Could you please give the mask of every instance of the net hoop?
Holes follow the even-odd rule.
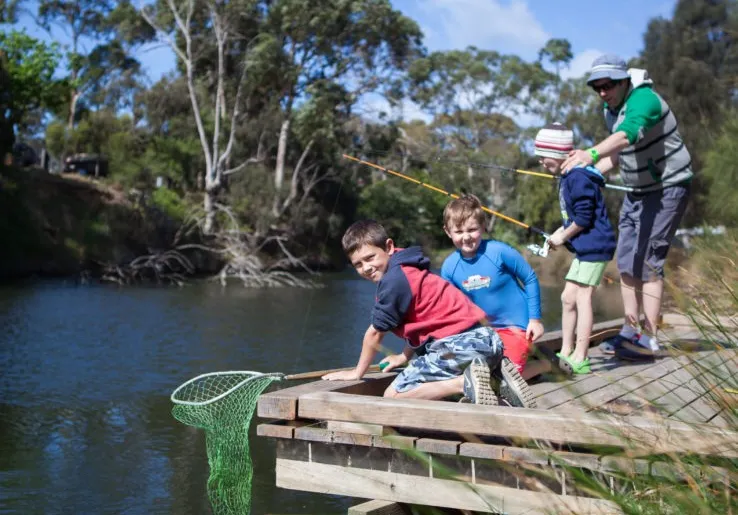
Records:
[[[217,372],[212,372],[199,375],[183,383],[172,392],[170,399],[174,404],[190,406],[204,406],[215,402],[229,395],[253,379],[261,377],[274,377],[277,381],[282,379],[286,376],[281,373],[264,373],[256,371],[221,371]],[[178,393],[189,385],[204,378],[211,377],[229,375],[234,374],[245,375],[249,376],[221,394],[204,401],[189,401],[176,398]]]

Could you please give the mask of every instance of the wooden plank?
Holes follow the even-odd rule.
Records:
[[[401,435],[393,435],[376,436],[376,435],[372,436],[372,446],[380,448],[401,449],[410,449],[414,448],[415,442],[418,438],[414,437]]]
[[[630,420],[626,423],[616,417],[579,414],[532,409],[486,406],[433,401],[386,398],[379,399],[354,395],[317,392],[301,396],[299,411],[301,417],[313,419],[328,419],[458,433],[467,433],[533,440],[544,440],[574,444],[627,446],[655,452],[690,452],[731,456],[738,456],[738,434],[705,426],[694,427],[672,420],[655,421],[643,418]]]
[[[730,366],[726,364],[726,358],[732,356],[723,352],[707,352],[692,360],[691,356],[683,357],[682,361],[689,360],[688,364],[678,371],[663,378],[651,388],[643,390],[647,393],[647,400],[657,409],[664,412],[668,416],[687,422],[705,422],[721,408],[707,396],[706,386],[711,386],[715,382],[721,380],[719,376],[729,376],[731,372]]]
[[[638,390],[648,384],[682,367],[682,364],[672,358],[658,363],[656,366],[647,368],[638,372],[619,381],[615,381],[605,387],[582,396],[576,399],[576,404],[583,407],[588,411],[602,407],[609,402],[629,393]],[[564,409],[572,403],[565,403],[559,407]]]
[[[297,418],[298,398],[303,394],[322,391],[340,391],[355,394],[370,394],[377,391],[383,391],[397,374],[391,373],[379,373],[375,374],[368,374],[362,380],[354,381],[315,381],[263,394],[259,397],[257,405],[257,415],[262,418],[293,420]]]
[[[543,451],[539,449],[513,448],[509,446],[469,442],[463,442],[423,438],[418,438],[417,450],[430,454],[458,455],[463,457],[490,460],[516,461],[532,464],[564,465],[602,472],[620,471],[621,467],[607,466],[607,462],[601,463],[599,455],[564,451]],[[331,431],[326,428],[312,427],[304,427],[299,430],[299,440],[337,444],[347,444],[357,446],[374,446],[375,440],[367,435],[344,433]],[[257,434],[268,437],[289,439],[296,428],[295,421],[288,424],[260,424],[257,428]],[[652,463],[650,471],[651,475],[663,475],[660,471],[670,470],[668,476],[674,476],[677,472],[669,469],[668,464],[663,467],[656,467]],[[394,449],[413,448],[414,437],[398,436],[405,445],[395,445]],[[628,466],[629,470],[648,470],[648,461],[635,459],[636,465]],[[727,473],[722,469],[714,468],[714,472],[721,478]],[[392,448],[387,445],[381,445],[377,447]],[[624,458],[617,464],[622,465]]]
[[[401,504],[389,501],[376,500],[372,500],[356,506],[354,506],[349,508],[347,515],[406,515],[408,512]]]
[[[293,436],[294,430],[296,426],[292,425],[282,424],[265,423],[257,425],[257,435],[262,436],[276,438],[284,438],[291,439]]]
[[[540,492],[534,492],[501,486],[472,484],[454,480],[405,475],[393,472],[343,467],[335,465],[289,460],[278,458],[276,464],[276,486],[283,488],[327,494],[376,499],[420,505],[510,514],[552,511],[559,513],[622,513],[616,505],[608,501],[574,496],[562,496]]]
[[[380,425],[372,424],[361,424],[349,422],[328,420],[326,424],[326,429],[333,431],[356,434],[375,435],[381,436],[392,433],[390,429]]]
[[[577,382],[570,385],[564,385],[556,390],[538,398],[539,407],[544,408],[553,408],[565,404],[615,383],[619,383],[638,374],[643,374],[654,368],[659,366],[660,362],[648,362],[633,364],[626,364],[621,362],[611,361],[616,364],[615,368],[610,369],[598,372],[594,369],[593,374],[583,376],[583,378]]]
[[[666,381],[665,377],[685,366],[684,361],[676,358],[665,358],[653,366],[641,370],[634,374],[613,383],[601,389],[593,391],[559,407],[565,408],[573,404],[585,406],[588,412],[598,408],[603,408],[607,411],[611,411],[607,404],[628,394],[635,392],[636,394],[648,385],[655,383],[659,380]],[[703,359],[708,356],[704,354]]]
[[[461,444],[459,441],[445,440],[430,438],[419,438],[415,444],[418,451],[435,454],[439,454],[456,455]]]
[[[633,363],[618,361],[611,356],[602,354],[598,349],[590,353],[590,358],[592,365],[593,375],[578,375],[566,381],[543,383],[531,385],[535,398],[539,400],[553,392],[563,390],[564,394],[561,398],[566,398],[565,392],[569,391],[573,385],[593,380],[591,378],[604,376],[609,377],[614,381],[620,380],[646,370],[658,364],[654,362]],[[586,385],[580,389],[586,390]]]

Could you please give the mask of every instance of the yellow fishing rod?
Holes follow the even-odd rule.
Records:
[[[469,162],[464,160],[448,159],[440,158],[440,157],[435,160],[441,162],[445,162],[457,164],[461,164],[475,168],[483,168],[499,170],[505,172],[509,172],[533,176],[555,180],[559,178],[558,176],[547,173],[524,170],[488,163],[483,163]],[[632,187],[606,183],[604,185],[605,188],[621,191],[632,192],[636,190]]]
[[[532,253],[545,258],[548,254],[549,248],[548,241],[550,234],[540,229],[508,216],[482,205],[484,211],[503,220],[507,221],[543,237],[546,243],[542,246],[534,244],[527,247]],[[409,176],[381,166],[377,164],[354,157],[346,154],[342,154],[343,157],[350,160],[379,170],[383,172],[406,180],[436,192],[450,197],[456,199],[460,197],[458,194],[452,193],[440,188]],[[573,251],[568,241],[566,244],[567,249]]]

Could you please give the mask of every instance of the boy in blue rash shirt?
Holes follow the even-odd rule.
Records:
[[[591,166],[577,166],[561,178],[559,188],[559,203],[564,224],[549,238],[549,244],[554,249],[570,241],[576,256],[566,277],[566,285],[562,294],[562,348],[557,356],[571,367],[573,373],[584,374],[591,372],[588,356],[588,350],[593,321],[592,298],[595,288],[599,285],[608,262],[613,258],[616,247],[615,232],[609,220],[601,188],[606,183],[599,170]],[[535,138],[535,155],[539,156],[541,165],[552,174],[561,176],[562,165],[573,148],[573,132],[556,122],[541,129]],[[576,346],[573,341],[576,327]]]
[[[481,238],[486,217],[478,198],[472,195],[465,195],[448,203],[444,211],[444,229],[458,250],[444,260],[440,275],[453,284],[463,292],[477,305],[483,309],[491,326],[495,328],[503,341],[505,357],[512,361],[523,378],[527,379],[550,370],[549,361],[536,361],[536,366],[527,366],[527,358],[532,342],[539,338],[544,331],[541,321],[540,290],[536,274],[520,253],[502,242]]]

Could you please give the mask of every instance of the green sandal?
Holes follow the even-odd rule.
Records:
[[[587,374],[591,373],[590,362],[588,358],[580,362],[572,360],[570,356],[564,356],[560,352],[555,355],[570,367],[572,374]]]

